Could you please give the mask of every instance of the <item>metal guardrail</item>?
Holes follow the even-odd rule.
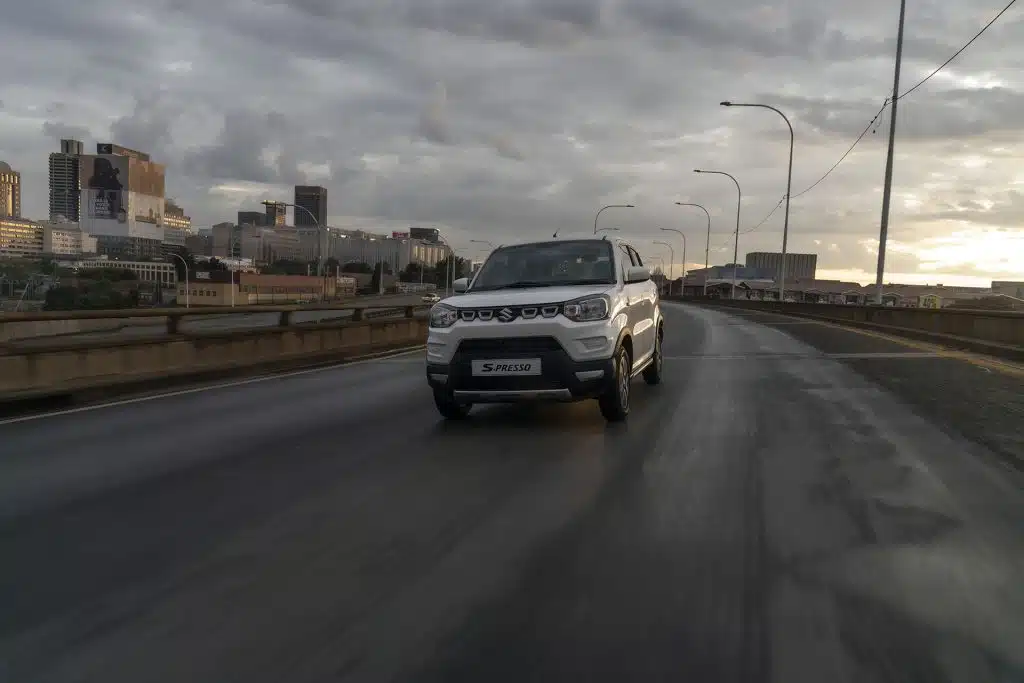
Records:
[[[349,324],[389,318],[410,318],[424,315],[430,305],[422,302],[397,305],[391,301],[410,301],[409,295],[363,303],[351,302],[322,304],[151,309],[126,309],[122,310],[21,313],[0,316],[0,326],[7,324],[26,325],[73,321],[111,321],[112,327],[89,328],[64,332],[9,334],[6,342],[0,341],[0,347],[23,347],[27,344],[36,345],[105,343],[118,335],[127,334],[135,338],[142,336],[157,338],[164,335],[240,333],[259,328],[299,326],[306,328],[326,324]],[[193,330],[183,330],[183,323],[192,320],[212,323]],[[295,320],[297,314],[314,314],[313,319]],[[318,313],[324,313],[324,317],[314,317]]]

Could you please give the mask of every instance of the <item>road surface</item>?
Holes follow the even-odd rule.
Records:
[[[666,379],[659,388],[637,383],[628,424],[607,426],[593,403],[544,407],[478,406],[466,423],[442,423],[431,404],[418,355],[223,386],[0,425],[0,680],[45,683],[404,681],[655,681],[831,683],[946,681],[981,683],[1024,680],[1024,505],[1018,459],[1024,456],[1024,382],[1019,368],[955,356],[809,321],[667,304]]]

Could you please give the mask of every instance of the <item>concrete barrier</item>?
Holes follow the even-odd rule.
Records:
[[[1024,360],[1024,315],[1017,312],[889,307],[829,304],[790,303],[738,300],[693,299],[689,302],[705,305],[761,311],[806,318],[880,331],[892,334],[1016,360]]]
[[[0,402],[8,405],[44,397],[100,397],[135,388],[160,387],[179,382],[241,375],[262,371],[310,366],[424,345],[427,333],[427,320],[409,306],[404,317],[291,325],[285,319],[280,327],[167,335],[156,338],[114,340],[86,343],[54,343],[46,347],[37,343],[21,348],[5,347],[0,353]]]

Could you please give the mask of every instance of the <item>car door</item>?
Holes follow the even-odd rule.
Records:
[[[635,363],[645,362],[653,353],[656,331],[654,325],[655,297],[657,293],[657,287],[651,279],[642,282],[634,283],[627,285],[627,293],[630,304],[630,316],[633,321],[633,330]],[[638,266],[644,266],[641,255],[631,246],[626,245],[633,265]]]

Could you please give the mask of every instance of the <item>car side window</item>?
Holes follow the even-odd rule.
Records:
[[[620,269],[622,277],[622,281],[625,282],[628,268],[634,263],[628,247],[620,243],[618,246],[621,252],[620,265]]]
[[[643,266],[642,260],[639,254],[632,247],[628,247],[630,253],[635,266]]]

